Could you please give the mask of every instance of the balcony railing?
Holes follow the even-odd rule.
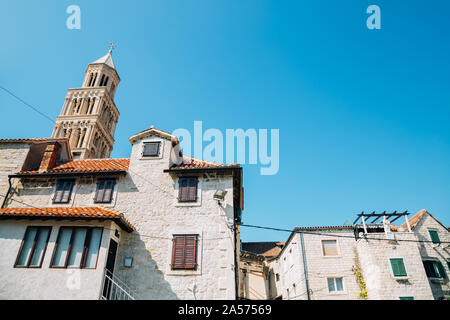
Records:
[[[104,300],[135,300],[136,296],[132,289],[131,289],[121,280],[115,276],[106,268],[103,284],[101,299]]]

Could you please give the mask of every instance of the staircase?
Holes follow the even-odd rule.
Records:
[[[102,300],[135,300],[136,295],[134,293],[124,282],[115,276],[107,269],[105,269],[105,273],[101,297]]]

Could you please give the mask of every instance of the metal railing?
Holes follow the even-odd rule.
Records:
[[[135,300],[136,295],[134,294],[133,290],[128,287],[124,282],[115,276],[107,269],[105,269],[105,273],[101,297],[102,300]]]

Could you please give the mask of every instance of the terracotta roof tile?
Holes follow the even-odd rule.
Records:
[[[176,169],[174,170],[183,169],[194,169],[215,168],[237,168],[241,166],[238,164],[220,164],[197,159],[185,156],[184,158],[183,156],[183,164],[174,166],[170,170]]]
[[[34,143],[52,141],[68,141],[68,139],[66,138],[21,138],[17,139],[0,139],[0,143]]]
[[[40,172],[38,170],[22,171],[18,174],[25,175],[45,174],[68,173],[93,173],[108,172],[127,171],[129,166],[129,159],[88,159],[86,160],[75,160],[63,163],[48,170]]]
[[[4,208],[0,209],[0,218],[12,217],[35,218],[70,218],[103,219],[110,219],[115,221],[123,228],[127,231],[130,232],[135,229],[124,217],[120,212],[113,209],[102,206],[96,207],[59,207],[37,208]]]
[[[428,213],[426,209],[423,209],[409,219],[408,221],[410,225],[411,228],[414,228],[420,220],[422,216],[426,213]],[[405,221],[399,228],[404,228],[406,231],[408,227]]]

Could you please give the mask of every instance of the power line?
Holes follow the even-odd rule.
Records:
[[[48,214],[52,214],[52,212],[48,211],[45,210],[39,207],[34,206],[23,201],[18,200],[11,198],[9,200],[14,201],[27,206],[31,208],[37,209],[43,212]],[[144,237],[155,239],[166,240],[172,240],[173,238],[164,237],[160,237],[144,234],[138,233],[137,235]],[[223,240],[230,239],[230,237],[220,237],[216,238],[201,238],[202,241]],[[114,231],[116,230],[104,227],[104,229]],[[2,194],[0,194],[1,197],[6,198],[6,195]],[[58,218],[53,216],[48,217],[48,216],[45,218]],[[80,217],[81,220],[84,217]]]
[[[42,112],[38,110],[39,109],[35,107],[25,101],[12,92],[0,85],[0,88],[15,98],[19,101],[44,117],[50,121],[54,124],[54,120],[53,120],[48,116]]]
[[[253,225],[244,224],[240,224],[240,226],[254,228],[270,230],[283,232],[287,232],[292,233],[292,232],[299,233],[316,235],[320,235],[332,237],[348,238],[355,239],[355,237],[354,236],[350,236],[326,233],[313,231],[293,230],[284,229],[269,227]],[[395,241],[422,243],[433,243],[432,241],[426,240],[419,240],[399,239],[395,239]],[[384,238],[378,238],[362,237],[362,239],[370,240],[391,241],[393,241],[392,240]],[[442,241],[439,243],[445,244],[449,244],[450,242],[450,241]]]

